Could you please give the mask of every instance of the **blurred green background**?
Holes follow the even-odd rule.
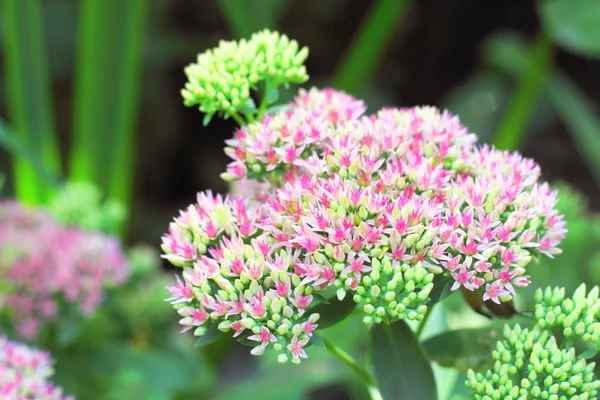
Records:
[[[143,242],[157,248],[171,218],[202,190],[227,191],[219,176],[228,161],[222,150],[224,140],[232,136],[233,122],[214,119],[208,127],[202,127],[203,114],[184,107],[179,93],[186,79],[182,68],[195,60],[196,54],[216,45],[220,39],[242,38],[263,27],[277,29],[311,49],[307,64],[311,86],[333,86],[367,100],[371,112],[383,106],[435,105],[451,110],[483,141],[508,149],[517,149],[541,164],[544,178],[562,187],[560,208],[567,216],[569,235],[563,246],[565,254],[532,268],[534,286],[561,284],[572,290],[581,282],[600,283],[600,223],[594,212],[600,205],[600,2],[589,0],[555,0],[486,2],[469,0],[1,0],[0,37],[0,169],[6,179],[3,196],[15,196],[31,204],[46,205],[52,188],[62,179],[94,181],[106,196],[127,206],[129,221],[118,229],[126,243]],[[128,336],[127,351],[115,344],[95,356],[113,359],[127,352],[129,365],[110,379],[114,390],[88,398],[151,398],[136,392],[141,382],[161,375],[168,384],[156,398],[174,398],[172,393],[202,393],[208,398],[242,398],[250,389],[270,394],[264,398],[364,398],[363,389],[338,362],[326,356],[324,349],[315,349],[307,364],[269,369],[270,361],[245,358],[246,349],[232,352],[233,342],[224,342],[199,352],[198,358],[177,359],[192,339],[176,334],[168,305],[162,303],[160,284],[156,284],[156,296],[147,296],[148,309],[166,309],[161,315],[174,329],[167,335],[179,351],[138,359],[136,343],[164,343],[166,337]],[[330,335],[361,355],[365,327],[354,317],[332,330]],[[453,391],[457,373],[440,369],[445,395]],[[140,300],[128,292],[118,297],[125,305],[114,315],[134,315],[123,310]],[[434,333],[454,324],[451,315],[441,315],[431,328]],[[113,367],[105,362],[97,385],[106,387]],[[146,333],[156,332],[152,321],[133,321],[132,332],[146,324]],[[260,363],[261,379],[246,380]],[[70,350],[68,358],[78,369],[77,350]],[[164,367],[152,371],[149,359]],[[525,308],[531,300],[530,293],[521,299]],[[184,377],[180,363],[191,363]],[[164,377],[164,370],[176,370],[172,377]],[[457,304],[448,304],[448,310],[460,310]],[[94,323],[109,327],[113,320]],[[67,388],[77,388],[77,383],[66,383]]]

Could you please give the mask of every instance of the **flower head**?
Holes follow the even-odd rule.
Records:
[[[46,213],[37,209],[28,209],[15,202],[1,202],[0,208],[0,279],[7,284],[0,291],[4,298],[5,309],[9,310],[19,335],[26,338],[33,337],[44,321],[52,320],[59,314],[59,301],[76,304],[81,313],[88,314],[93,312],[103,298],[104,287],[124,282],[127,272],[126,261],[117,239],[96,233],[61,227]]]
[[[600,382],[594,374],[595,363],[589,363],[583,358],[577,355],[574,348],[567,346],[563,348],[557,344],[555,337],[548,331],[537,329],[522,329],[517,325],[513,328],[506,327],[504,331],[504,339],[498,342],[496,349],[492,354],[495,361],[494,366],[483,373],[476,373],[472,370],[468,370],[466,386],[474,391],[474,399],[489,399],[494,400],[540,398],[595,398],[600,388]]]
[[[33,399],[46,400],[69,400],[73,397],[64,396],[61,388],[54,385],[50,380],[53,373],[52,367],[53,361],[48,353],[31,348],[19,343],[9,341],[4,337],[0,336],[0,398],[8,400]]]
[[[222,113],[227,117],[245,109],[255,109],[254,103],[250,95],[250,91],[257,88],[258,82],[267,81],[270,86],[275,88],[279,85],[287,85],[291,83],[304,83],[308,78],[303,64],[308,55],[308,48],[300,49],[296,41],[278,33],[264,30],[253,34],[250,40],[230,41],[221,41],[217,47],[199,54],[196,62],[187,66],[184,71],[188,79],[182,94],[186,106],[198,105],[200,110],[207,115],[206,122],[216,113]]]
[[[537,289],[536,294],[535,316],[538,326],[544,329],[561,328],[563,333],[566,338],[578,337],[584,341],[596,345],[596,349],[600,352],[600,308],[599,287],[597,286],[588,292],[586,292],[586,285],[582,284],[575,292],[571,298],[566,298],[564,288],[555,288]]]

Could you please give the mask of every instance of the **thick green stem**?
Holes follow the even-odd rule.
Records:
[[[337,346],[335,345],[325,338],[321,337],[322,340],[327,350],[345,364],[360,377],[367,387],[372,400],[381,400],[383,399],[380,393],[375,380],[372,374],[356,362],[353,357]]]
[[[518,86],[514,94],[510,100],[505,113],[499,127],[493,140],[494,145],[501,149],[514,150],[518,148],[521,143],[529,120],[534,110],[538,97],[544,88],[551,62],[552,44],[545,34],[541,34],[534,45],[527,67],[522,72],[519,78]]]

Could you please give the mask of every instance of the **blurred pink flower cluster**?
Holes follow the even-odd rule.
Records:
[[[184,268],[183,279],[169,289],[185,330],[193,328],[199,337],[214,323],[223,331],[234,330],[236,337],[246,331],[247,339],[260,343],[253,352],[257,354],[270,347],[280,353],[280,361],[304,357],[303,347],[308,343],[320,317],[310,307],[316,293],[333,286],[340,300],[348,294],[364,310],[366,324],[424,317],[435,274],[437,284],[481,292],[484,300],[507,301],[516,293],[515,288],[530,284],[525,267],[535,258],[559,253],[558,245],[566,233],[565,223],[554,208],[557,198],[546,183],[539,182],[540,168],[534,161],[513,153],[475,144],[477,139],[455,116],[432,107],[387,108],[365,117],[365,103],[333,89],[301,91],[290,110],[264,117],[260,122],[238,129],[224,151],[233,159],[223,177],[228,180],[261,181],[260,197],[250,200],[199,194],[198,201],[178,216],[163,239],[165,258]]]
[[[0,310],[7,312],[20,336],[28,339],[33,337],[44,323],[57,317],[62,303],[73,303],[83,315],[92,313],[102,300],[104,287],[121,284],[126,278],[126,261],[118,240],[100,233],[87,232],[74,228],[61,226],[48,214],[40,209],[28,208],[16,202],[5,201],[0,203],[0,286]]]
[[[52,365],[53,361],[48,353],[31,348],[19,343],[9,341],[0,335],[0,398],[7,400],[22,400],[26,399],[49,400],[70,400],[74,398],[62,395],[62,389],[56,386],[49,380],[53,373]]]

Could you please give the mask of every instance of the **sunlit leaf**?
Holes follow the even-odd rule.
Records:
[[[71,179],[95,183],[106,196],[120,203],[128,210],[132,199],[137,116],[142,78],[142,55],[149,0],[82,0],[79,13],[78,50],[76,64],[74,111],[74,132],[73,147],[69,166]]]
[[[43,170],[52,176],[61,176],[61,164],[51,100],[50,80],[42,15],[42,0],[6,0],[0,4],[3,21],[6,96],[12,132],[26,148],[32,158],[39,162]],[[39,170],[22,154],[17,154],[14,158],[15,189],[18,199],[29,204],[40,204],[47,201],[53,189],[47,181],[39,175]]]

